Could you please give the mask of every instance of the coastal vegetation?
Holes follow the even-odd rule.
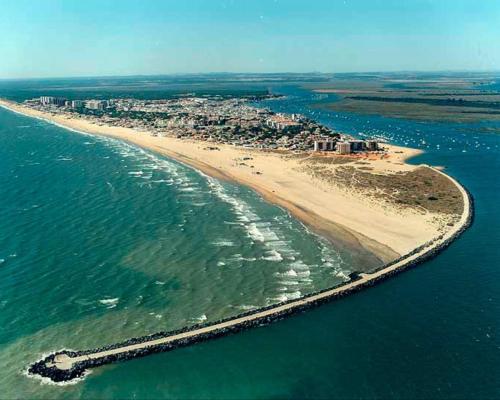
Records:
[[[451,99],[446,99],[431,102],[427,99],[413,98],[396,98],[376,96],[346,96],[340,101],[321,106],[333,111],[337,111],[352,112],[364,114],[378,114],[389,117],[398,118],[405,118],[419,120],[446,121],[451,122],[470,122],[482,120],[500,120],[499,101],[491,102],[455,101]],[[500,95],[498,99],[500,102]]]
[[[327,101],[316,104],[315,107],[338,111],[366,114],[376,114],[389,117],[431,121],[454,122],[494,121],[500,120],[500,93],[495,89],[490,89],[489,85],[492,81],[492,77],[488,75],[472,76],[464,75],[417,77],[411,74],[402,75],[382,74],[355,75],[340,76],[333,79],[328,83],[319,83],[315,85],[307,84],[307,87],[315,90],[319,93],[330,93],[339,97],[333,101]]]
[[[429,167],[422,166],[410,171],[400,171],[393,174],[379,174],[365,171],[362,167],[355,167],[349,166],[335,169],[335,179],[338,184],[354,188],[383,201],[387,201],[403,207],[410,207],[431,212],[453,215],[460,215],[463,209],[463,199],[456,187],[446,178]]]
[[[439,230],[444,231],[456,222],[463,211],[463,198],[455,184],[444,175],[432,168],[425,166],[404,170],[397,169],[391,170],[390,160],[385,160],[386,165],[381,164],[383,156],[381,161],[357,159],[353,157],[332,156],[326,157],[317,156],[300,159],[301,169],[323,185],[331,185],[345,192],[358,195],[363,198],[368,198],[380,205],[404,211],[410,209],[422,214],[432,214],[439,225]]]

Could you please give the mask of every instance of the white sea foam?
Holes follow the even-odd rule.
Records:
[[[139,169],[127,172],[130,176],[145,180],[150,180],[150,183],[161,184],[165,184],[169,186],[175,185],[185,198],[192,193],[200,194],[199,185],[190,178],[186,169],[174,162],[155,155],[133,145],[110,138],[103,137],[96,138],[101,141],[124,158],[132,159],[138,163],[133,167]],[[162,177],[160,178],[154,175],[155,171],[161,171],[167,174],[167,178]],[[195,206],[207,205],[205,202],[199,201]]]
[[[274,217],[271,222],[262,220],[248,203],[230,194],[220,182],[199,172],[206,177],[209,186],[214,194],[221,200],[229,204],[235,214],[236,219],[245,230],[252,243],[258,243],[265,247],[265,251],[261,259],[268,261],[281,262],[290,262],[288,272],[283,275],[277,275],[282,287],[278,291],[289,286],[305,288],[312,286],[311,268],[324,267],[332,269],[333,276],[342,278],[347,275],[342,273],[342,261],[338,252],[322,239],[318,237],[322,259],[322,265],[308,265],[300,258],[300,253],[293,248],[290,241],[284,240],[279,225],[292,229],[293,225],[290,215]],[[235,254],[230,261],[242,261],[247,260],[240,254]],[[308,233],[314,235],[304,225],[303,227]],[[293,295],[286,295],[292,297],[298,295],[296,290]],[[230,222],[226,223],[235,224]]]
[[[213,245],[219,247],[231,247],[235,246],[235,243],[229,240],[219,240],[212,242]]]
[[[151,183],[167,183],[171,184],[174,182],[170,179],[158,179],[156,180],[152,180]]]
[[[235,254],[231,257],[231,261],[243,261],[252,262],[257,260],[257,258],[253,257],[244,257],[240,254]]]
[[[302,295],[303,294],[299,291],[296,291],[288,293],[283,293],[271,299],[267,299],[268,304],[270,301],[275,302],[275,301],[280,302],[297,299],[301,297]]]
[[[263,234],[257,227],[255,224],[249,224],[247,227],[247,231],[249,236],[255,241],[264,242],[265,240],[265,238]],[[245,217],[246,222],[250,222],[246,219]]]
[[[273,249],[274,250],[266,251],[265,256],[262,257],[262,259],[270,261],[282,261],[283,259],[282,255],[280,253]]]
[[[99,304],[100,303],[107,306],[108,309],[114,308],[118,304],[119,298],[113,298],[109,299],[103,299],[99,300]]]
[[[38,380],[41,385],[60,386],[58,387],[70,386],[75,385],[83,381],[87,376],[91,374],[91,369],[85,370],[82,376],[73,379],[69,381],[57,382],[52,381],[49,377],[43,377],[37,374],[30,374],[28,369],[22,370],[22,375],[28,378]]]
[[[197,317],[193,317],[190,322],[199,323],[203,322],[207,320],[207,316],[204,314],[200,315],[202,316]]]
[[[299,282],[295,280],[284,280],[280,281],[281,284],[285,286],[292,286],[299,285]]]
[[[83,381],[87,376],[91,374],[92,371],[89,369],[85,370],[81,377],[76,378],[69,381],[57,382],[52,381],[49,377],[43,377],[37,374],[32,374],[28,372],[29,367],[21,371],[22,375],[28,378],[37,380],[41,385],[62,386],[69,386],[77,384]],[[43,360],[52,354],[64,351],[75,351],[71,349],[61,349],[42,354],[37,360]]]
[[[295,292],[288,293],[287,296],[289,300],[293,299],[297,299],[301,297],[302,293],[299,291],[293,291]]]
[[[301,260],[297,260],[293,262],[289,265],[296,271],[309,271],[310,266],[306,264]]]
[[[302,278],[307,277],[309,277],[311,273],[309,269],[305,270],[297,272],[296,273],[297,276]]]
[[[333,272],[334,276],[341,278],[343,279],[341,280],[347,281],[349,278],[349,276],[347,272],[340,269],[337,270]]]
[[[248,203],[229,194],[222,184],[213,178],[206,176],[207,181],[214,194],[223,201],[231,205],[238,221],[241,222],[249,238],[254,242],[262,243],[267,249],[262,259],[269,261],[283,261],[282,251],[290,257],[294,257],[299,254],[291,248],[288,242],[280,239],[279,232],[279,228],[269,221],[262,221],[253,209]]]

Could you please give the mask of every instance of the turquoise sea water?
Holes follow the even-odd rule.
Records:
[[[344,132],[376,134],[395,142],[425,149],[426,153],[412,161],[441,165],[468,187],[476,199],[477,215],[473,227],[440,256],[379,286],[282,321],[236,335],[163,354],[100,368],[74,386],[52,386],[24,376],[22,369],[41,354],[64,347],[79,349],[226,315],[338,282],[354,265],[348,254],[343,254],[312,235],[280,209],[267,204],[246,188],[215,181],[179,164],[119,142],[77,134],[37,121],[0,110],[0,259],[0,360],[0,397],[101,398],[467,398],[496,398],[500,392],[500,344],[498,336],[500,325],[500,262],[499,165],[500,137],[480,130],[493,124],[435,124],[310,109],[310,102],[332,100],[290,87],[278,89],[290,97],[264,104],[280,111],[304,113]]]
[[[117,140],[78,134],[47,123],[0,110],[1,209],[0,290],[0,358],[7,362],[0,374],[0,387],[4,388],[3,397],[50,397],[66,393],[74,397],[87,383],[64,389],[48,386],[22,375],[22,369],[42,354],[65,347],[79,349],[93,347],[163,330],[171,330],[199,322],[215,320],[268,304],[299,297],[305,293],[341,282],[355,266],[348,256],[309,232],[283,210],[269,205],[248,189],[213,179],[185,166]]]

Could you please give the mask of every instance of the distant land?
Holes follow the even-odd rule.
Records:
[[[39,96],[54,96],[72,99],[112,98],[165,99],[183,96],[258,96],[268,93],[272,88],[288,84],[330,95],[327,102],[322,101],[314,107],[330,110],[426,121],[459,122],[500,121],[500,72],[415,72],[369,73],[221,73],[142,76],[62,78],[18,80],[0,80],[0,97],[19,102]],[[488,129],[493,133],[498,133],[498,129]]]
[[[500,121],[500,109],[499,74],[490,73],[469,73],[429,74],[404,73],[400,74],[344,74],[336,75],[330,82],[305,85],[319,93],[326,93],[339,95],[338,101],[319,105],[318,107],[336,111],[351,112],[365,114],[376,114],[390,117],[429,121],[464,122],[487,121]]]
[[[327,83],[333,78],[332,74],[309,73],[305,74],[288,73],[282,74],[246,74],[224,73],[212,73],[208,74],[190,74],[143,76],[89,77],[33,79],[13,80],[0,80],[0,97],[19,102],[39,96],[51,96],[64,97],[70,100],[76,99],[107,98],[123,98],[132,97],[136,99],[166,99],[179,96],[202,96],[206,95],[237,96],[261,95],[268,92],[269,88],[289,84],[298,85],[310,83]]]

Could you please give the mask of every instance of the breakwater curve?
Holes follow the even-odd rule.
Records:
[[[55,382],[69,381],[82,377],[90,369],[104,365],[156,353],[169,351],[196,343],[219,337],[275,321],[304,310],[353,293],[367,287],[372,286],[400,272],[417,265],[435,256],[457,238],[471,225],[473,218],[473,199],[466,189],[454,179],[440,171],[436,170],[452,181],[460,191],[463,197],[463,211],[459,221],[445,233],[418,247],[401,257],[370,273],[352,273],[348,281],[333,287],[309,294],[301,298],[287,301],[218,321],[186,327],[175,331],[161,332],[94,349],[79,351],[62,350],[47,356],[28,367],[28,373],[48,378]]]

